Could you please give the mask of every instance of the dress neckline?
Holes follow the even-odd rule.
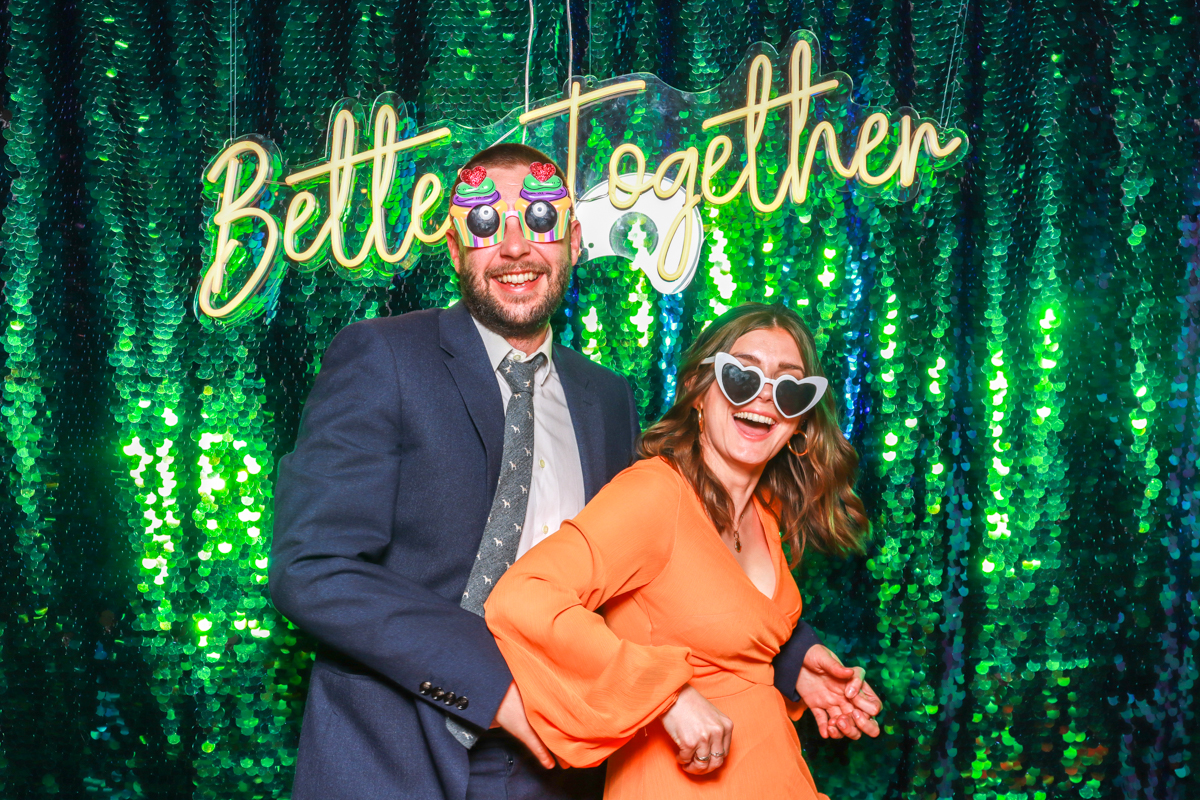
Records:
[[[701,499],[689,482],[666,458],[660,455],[654,458],[677,479],[681,482],[697,507],[715,541],[732,568],[740,575],[756,596],[763,598],[777,613],[784,614],[778,603],[784,582],[790,575],[779,539],[779,529],[774,517],[768,513],[755,494],[750,497],[759,518],[775,572],[775,586],[772,594],[768,595],[759,589],[737,560],[734,554],[724,542],[708,514]]]
[[[782,548],[779,538],[779,531],[774,519],[767,511],[756,496],[752,495],[751,499],[759,518],[775,574],[775,583],[772,593],[768,596],[755,585],[738,563],[738,567],[758,592],[775,604],[779,596],[784,576],[790,574],[786,568],[786,564],[780,563],[784,560]]]
[[[693,490],[693,495],[701,506],[701,510],[720,548],[728,558],[731,565],[742,577],[756,594],[776,606],[783,580],[781,575],[780,560],[782,556],[782,548],[778,540],[778,530],[773,518],[766,511],[756,496],[752,495],[751,502],[759,518],[775,574],[775,584],[772,594],[768,595],[759,588],[742,567],[734,554],[724,542],[712,521],[704,511],[703,504]]]

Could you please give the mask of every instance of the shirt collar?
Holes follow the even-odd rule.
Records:
[[[538,353],[545,354],[546,362],[536,371],[535,378],[539,384],[543,384],[555,370],[552,354],[553,346],[553,330],[549,329],[543,342],[533,354],[524,354],[514,348],[500,335],[489,329],[472,316],[471,318],[480,334],[486,349],[490,363],[494,370],[498,369],[503,361],[512,353],[519,353],[522,361]]]

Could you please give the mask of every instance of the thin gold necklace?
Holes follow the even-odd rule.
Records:
[[[740,526],[749,507],[752,501],[748,501],[737,521],[735,525],[735,551],[740,553],[742,548],[740,541]]]

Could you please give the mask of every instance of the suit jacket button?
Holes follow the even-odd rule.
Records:
[[[431,682],[425,681],[420,684],[419,689],[420,694],[424,695],[428,695],[430,693],[432,686]]]
[[[450,705],[454,703],[458,696],[453,692],[448,692],[442,699],[445,704]]]
[[[464,697],[460,697],[456,704],[457,709],[462,710],[467,710],[469,703],[468,698]]]
[[[440,700],[446,693],[439,687],[434,687],[431,695],[434,700]]]

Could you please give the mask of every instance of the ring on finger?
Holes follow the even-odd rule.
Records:
[[[710,757],[714,757],[723,758],[727,753],[714,751],[710,753]]]
[[[695,754],[694,760],[701,762],[707,762],[711,759],[711,755],[701,756]]]

